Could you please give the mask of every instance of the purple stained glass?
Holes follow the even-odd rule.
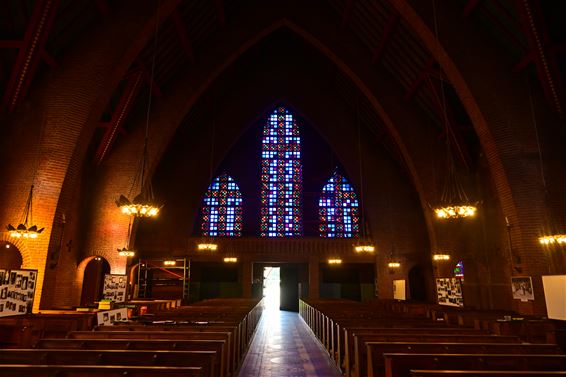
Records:
[[[357,237],[359,233],[359,228],[358,199],[351,185],[342,176],[335,172],[323,188],[321,196],[319,200],[319,216],[320,224],[319,229],[321,237],[334,238],[348,238]]]
[[[201,228],[203,236],[220,237],[237,237],[241,236],[242,228],[242,199],[240,191],[237,185],[230,176],[223,174],[213,180],[206,193],[202,213],[202,224]]]
[[[292,114],[285,107],[279,107],[270,114],[264,128],[262,143],[261,186],[261,237],[285,237],[300,236],[302,232],[302,211],[301,207],[302,201],[301,195],[302,189],[302,165],[300,160],[301,148],[298,126]]]

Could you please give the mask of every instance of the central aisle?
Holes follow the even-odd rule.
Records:
[[[268,309],[263,314],[247,354],[240,370],[239,377],[259,376],[264,377],[341,377],[341,373],[337,369],[326,352],[318,342],[297,313]]]

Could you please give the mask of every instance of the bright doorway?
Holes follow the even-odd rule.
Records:
[[[264,267],[263,276],[263,293],[265,309],[270,310],[279,310],[280,304],[280,267]]]

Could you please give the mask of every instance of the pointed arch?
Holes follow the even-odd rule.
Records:
[[[240,237],[242,230],[242,196],[239,188],[235,181],[227,174],[222,174],[214,179],[208,188],[204,198],[204,202],[202,212],[202,224],[201,228],[203,236],[222,237]]]
[[[319,201],[319,215],[320,223],[319,228],[321,237],[334,238],[348,238],[357,237],[359,232],[359,203],[355,191],[345,178],[335,171],[323,188]]]
[[[261,195],[261,237],[289,237],[302,235],[302,179],[301,144],[298,127],[294,116],[284,106],[279,106],[269,115],[263,131],[262,148]]]

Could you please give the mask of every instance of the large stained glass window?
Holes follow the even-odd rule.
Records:
[[[213,180],[206,193],[202,213],[202,233],[204,236],[219,237],[237,237],[241,236],[242,226],[242,200],[241,193],[237,185],[230,176],[223,174]]]
[[[359,230],[358,199],[351,185],[342,176],[335,172],[323,188],[319,202],[320,236],[323,237],[349,238],[358,236]]]
[[[283,237],[300,236],[302,232],[302,212],[301,203],[302,181],[302,167],[300,159],[301,151],[299,129],[293,116],[285,107],[279,107],[269,115],[264,128],[262,146],[261,197],[262,204],[261,213],[261,237]]]

